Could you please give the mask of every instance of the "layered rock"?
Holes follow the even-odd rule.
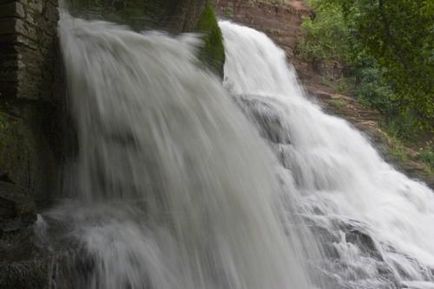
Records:
[[[217,10],[220,17],[230,19],[236,22],[244,24],[248,26],[264,32],[283,49],[284,49],[290,61],[295,61],[295,52],[298,40],[302,35],[301,24],[304,17],[309,16],[311,12],[304,4],[303,0],[272,1],[268,0],[252,0],[248,1],[244,0],[216,0]]]

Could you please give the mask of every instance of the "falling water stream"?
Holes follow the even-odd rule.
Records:
[[[78,158],[68,166],[71,182],[69,199],[45,215],[48,224],[63,224],[60,239],[77,253],[70,265],[75,275],[69,288],[98,289],[218,289],[399,288],[434,288],[434,195],[425,185],[409,179],[384,162],[365,138],[343,120],[325,114],[304,96],[291,67],[286,64],[284,53],[260,32],[228,22],[220,22],[227,54],[224,82],[198,66],[196,55],[201,40],[189,34],[173,37],[157,32],[135,33],[124,27],[105,22],[76,19],[63,14],[59,30],[72,113],[77,132]]]
[[[298,212],[308,220],[317,238],[322,244],[325,260],[316,263],[318,270],[322,271],[331,288],[434,288],[434,194],[427,186],[408,178],[383,161],[364,136],[343,120],[323,113],[319,107],[308,100],[297,82],[294,70],[287,65],[284,53],[264,34],[249,28],[222,21],[220,25],[224,35],[226,52],[225,76],[224,85],[233,94],[240,106],[257,126],[273,148],[277,157],[293,177],[297,188],[303,197],[297,202]]]
[[[277,173],[280,167],[269,147],[233,101],[216,76],[199,68],[195,55],[200,42],[195,35],[183,35],[176,38],[157,32],[135,33],[124,27],[104,22],[80,20],[63,14],[60,24],[60,36],[73,117],[77,128],[78,140],[78,155],[76,163],[70,165],[73,177],[72,200],[52,211],[48,217],[69,226],[65,234],[81,255],[74,258],[86,259],[75,263],[78,271],[73,288],[126,289],[216,288],[251,289],[312,288],[306,261],[315,249],[315,243],[292,208],[296,189],[284,186]]]

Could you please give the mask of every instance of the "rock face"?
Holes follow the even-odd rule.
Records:
[[[45,104],[27,103],[14,104],[0,107],[0,169],[10,182],[14,183],[20,186],[24,189],[26,194],[30,195],[40,208],[47,206],[54,190],[59,176],[60,156],[55,152],[56,140],[59,136],[60,132],[55,132],[56,128],[51,125],[50,121],[55,120],[56,115],[51,106]]]
[[[175,34],[183,32],[198,32],[202,34],[204,44],[199,55],[200,60],[206,64],[212,71],[222,76],[223,72],[224,56],[224,49],[221,34],[214,11],[211,0],[117,0],[105,0],[101,1],[93,0],[68,0],[67,5],[69,10],[73,16],[88,18],[100,18],[122,24],[126,24],[139,31],[151,29],[164,30]]]
[[[309,16],[310,12],[306,7],[302,0],[272,1],[268,0],[216,0],[217,10],[220,17],[230,19],[256,29],[264,32],[284,50],[291,61],[295,60],[294,57],[297,41],[302,35],[300,27],[303,17]]]
[[[45,288],[39,286],[43,281],[47,267],[39,259],[38,254],[38,250],[33,241],[34,237],[32,227],[32,225],[36,219],[36,211],[35,204],[25,191],[18,186],[8,182],[0,181],[0,288]]]
[[[36,219],[35,210],[35,205],[29,196],[26,195],[24,191],[17,186],[11,183],[7,182],[0,181],[0,229],[2,234],[13,231],[18,230],[22,227],[30,226]]]
[[[90,18],[101,17],[105,19],[119,23],[124,23],[141,30],[146,28],[167,30],[173,33],[177,33],[185,31],[192,31],[198,19],[206,4],[207,0],[113,0],[104,0],[100,1],[94,0],[67,0],[66,4],[70,12],[75,16]]]
[[[259,131],[261,136],[273,144],[279,144],[284,145],[291,144],[291,141],[284,123],[282,122],[281,113],[277,108],[280,104],[277,102],[275,107],[269,103],[264,102],[260,97],[240,95],[235,97],[236,102],[248,118],[255,124]]]

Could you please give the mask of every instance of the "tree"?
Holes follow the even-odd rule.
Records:
[[[386,70],[385,76],[395,94],[395,101],[402,115],[414,120],[416,129],[425,130],[434,130],[434,1],[430,0],[325,0],[321,2],[339,5],[342,9],[348,29],[370,57],[376,60],[379,65]]]

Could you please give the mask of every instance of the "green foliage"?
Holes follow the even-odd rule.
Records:
[[[203,33],[203,37],[204,45],[201,50],[199,56],[200,60],[207,64],[216,74],[223,75],[223,67],[225,59],[225,54],[224,50],[222,34],[220,29],[218,25],[217,19],[211,5],[208,2],[205,8],[200,17],[196,27],[196,31]]]
[[[331,99],[330,102],[331,105],[339,109],[340,109],[346,106],[347,103],[344,100],[340,99]]]
[[[434,2],[430,0],[311,0],[310,4],[316,13],[315,19],[305,19],[303,26],[306,32],[305,41],[300,45],[301,53],[307,60],[338,61],[346,66],[346,77],[353,80],[355,94],[364,103],[380,110],[389,120],[394,122],[395,129],[402,135],[417,134],[434,131]]]
[[[68,6],[73,15],[92,19],[99,18],[128,25],[135,29],[140,30],[146,27],[150,28],[155,27],[159,29],[163,28],[162,24],[166,24],[171,27],[174,25],[183,26],[178,30],[183,32],[192,30],[202,33],[204,44],[199,53],[200,60],[216,73],[222,76],[225,57],[222,36],[213,8],[209,1],[206,1],[206,5],[197,22],[188,27],[183,27],[184,23],[164,23],[172,18],[180,20],[176,13],[182,13],[182,1],[176,0],[65,0]],[[193,9],[193,5],[196,5],[194,1],[187,4],[186,8]]]
[[[342,11],[339,6],[326,3],[317,0],[315,1],[311,1],[311,5],[319,12],[314,19],[306,18],[303,23],[302,26],[306,32],[305,37],[299,46],[300,51],[302,56],[307,59],[312,61],[319,60],[342,60],[348,56],[348,51],[351,49],[350,44],[350,35],[345,23]]]
[[[420,153],[420,157],[423,162],[430,166],[431,169],[434,170],[434,150],[430,149],[425,149]]]
[[[374,0],[354,0],[350,1],[336,0],[329,0],[338,4],[344,10],[349,28],[356,32],[355,37],[365,49],[368,55],[376,60],[379,65],[388,71],[384,75],[395,93],[396,101],[399,105],[399,113],[406,117],[412,117],[415,121],[415,130],[431,129],[434,122],[434,35],[434,6],[432,0]]]

